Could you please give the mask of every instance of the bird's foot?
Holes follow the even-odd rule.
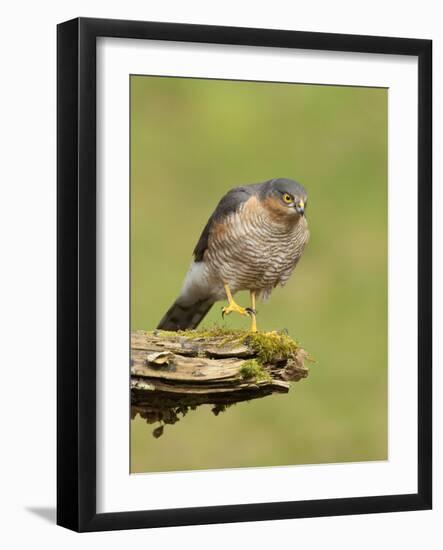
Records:
[[[229,305],[222,308],[222,317],[226,316],[224,315],[229,315],[230,313],[235,312],[243,316],[250,316],[252,311],[251,308],[244,308],[233,301],[232,301],[228,304]]]
[[[256,311],[250,307],[244,308],[240,306],[234,302],[232,302],[227,306],[222,308],[222,317],[231,313],[235,312],[243,316],[247,316],[251,317],[251,323],[250,332],[257,332]]]

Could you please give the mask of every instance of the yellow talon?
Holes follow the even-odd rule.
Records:
[[[223,317],[233,312],[235,312],[243,316],[249,315],[247,309],[240,306],[235,302],[233,298],[228,284],[226,283],[224,286],[228,301],[228,306],[222,307],[222,315]]]
[[[257,332],[256,316],[255,305],[255,292],[251,290],[251,302],[252,308],[244,308],[238,305],[234,300],[228,284],[224,284],[224,286],[228,301],[228,305],[222,308],[222,315],[223,317],[233,312],[235,312],[243,316],[251,316],[251,323],[250,332]]]
[[[228,306],[222,308],[222,314],[223,316],[228,315],[233,312],[235,312],[243,316],[247,316],[249,315],[248,311],[244,308],[238,305],[236,302],[233,301],[228,304]]]

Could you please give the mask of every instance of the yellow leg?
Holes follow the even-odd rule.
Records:
[[[256,315],[256,294],[255,290],[250,292],[251,298],[251,307],[252,311],[250,312],[251,318],[251,326],[250,331],[253,332],[257,332]]]
[[[247,309],[240,306],[235,302],[232,295],[228,284],[225,282],[224,286],[228,301],[228,306],[222,308],[222,316],[227,315],[233,312],[235,312],[243,316],[250,315]]]

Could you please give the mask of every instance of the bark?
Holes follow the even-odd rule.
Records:
[[[160,422],[160,426],[154,430],[154,437],[163,434],[163,425],[175,423],[190,410],[205,404],[212,405],[212,410],[216,415],[228,406],[239,402],[265,397],[275,393],[287,393],[292,383],[300,380],[308,375],[308,370],[304,363],[308,353],[300,347],[288,357],[275,357],[269,363],[258,362],[257,352],[249,346],[247,338],[242,341],[233,341],[222,335],[211,336],[188,336],[184,333],[174,333],[134,331],[131,335],[131,406],[133,418],[138,414],[149,423]]]

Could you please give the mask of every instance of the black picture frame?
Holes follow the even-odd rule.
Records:
[[[432,169],[432,44],[431,40],[350,35],[152,22],[79,18],[59,24],[57,31],[57,111],[57,179],[58,183],[57,218],[57,286],[57,363],[57,524],[77,531],[92,531],[279,519],[431,509],[432,503],[432,232]],[[418,490],[416,494],[219,506],[97,514],[96,506],[96,252],[96,42],[97,37],[107,37],[288,48],[418,56],[418,358]]]

